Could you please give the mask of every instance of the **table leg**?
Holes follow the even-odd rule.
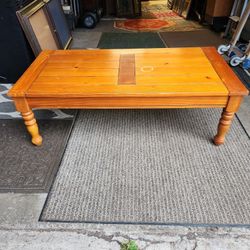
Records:
[[[24,120],[24,122],[28,131],[32,137],[32,143],[38,146],[40,146],[42,143],[42,137],[40,136],[38,126],[36,120],[34,116],[34,114],[31,110],[27,112],[21,112],[22,116]]]
[[[224,143],[225,137],[230,127],[234,114],[233,112],[229,112],[224,109],[222,113],[218,127],[217,135],[214,138],[214,142],[216,145],[220,145]]]
[[[232,96],[234,97],[230,97],[227,106],[223,110],[218,127],[217,133],[215,137],[214,136],[214,141],[215,145],[220,145],[224,143],[225,139],[225,137],[229,129],[232,122],[232,120],[236,111],[237,111],[240,105],[242,98],[243,97],[236,96]]]

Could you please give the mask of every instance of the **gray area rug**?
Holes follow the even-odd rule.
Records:
[[[26,130],[25,126],[22,120],[15,119],[0,120],[0,192],[48,192],[57,171],[60,165],[61,160],[66,147],[74,120],[40,120],[39,125],[40,131],[43,137],[43,145],[39,147],[35,146],[31,143],[30,137]]]
[[[216,109],[185,109],[181,110],[103,110],[81,111],[74,128],[60,168],[47,200],[40,219],[44,221],[110,223],[197,224],[229,225],[250,224],[250,141],[236,118],[233,123],[225,144],[219,147],[214,146],[211,140],[215,134],[221,111]]]

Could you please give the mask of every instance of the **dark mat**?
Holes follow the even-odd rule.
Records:
[[[218,34],[210,30],[198,30],[194,31],[176,32],[161,32],[160,35],[163,40],[168,47],[195,47],[200,46],[198,47],[207,46],[212,46],[217,47],[220,45],[225,43],[225,40],[221,38]]]
[[[7,96],[8,91],[10,90],[13,85],[14,84],[6,84],[0,83],[0,119],[23,119],[18,111],[17,113],[14,103],[11,98]],[[75,110],[67,109],[69,110],[52,109],[48,110],[49,109],[45,109],[41,110],[34,110],[35,117],[38,119],[73,119],[77,111]]]
[[[22,120],[0,120],[0,157],[1,161],[0,168],[0,192],[46,192],[48,191],[60,164],[61,159],[64,153],[74,120],[40,120],[39,123],[40,132],[43,137],[43,146],[38,147],[31,144],[30,137],[26,130],[25,126]]]
[[[165,46],[158,34],[159,33],[103,33],[100,39],[98,46],[98,48],[105,49],[110,49],[129,48],[164,48]]]
[[[239,66],[237,67],[232,67],[232,68],[236,74],[239,78],[244,84],[248,89],[250,92],[250,76],[248,76],[248,74]]]

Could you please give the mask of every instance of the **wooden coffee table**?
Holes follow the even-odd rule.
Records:
[[[215,48],[166,48],[162,49],[134,49],[112,50],[89,50],[43,51],[7,94],[13,98],[17,110],[21,113],[28,131],[32,137],[32,144],[41,145],[42,141],[32,109],[36,108],[93,109],[128,109],[197,108],[223,108],[217,134],[214,138],[214,142],[217,146],[223,143],[233,117],[240,105],[243,96],[248,94],[248,91],[217,52]]]

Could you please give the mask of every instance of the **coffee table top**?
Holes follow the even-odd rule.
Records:
[[[162,49],[136,49],[102,50],[69,50],[43,51],[36,59],[14,86],[8,94],[13,97],[104,97],[137,96],[216,96],[247,95],[248,91],[236,76],[227,64],[216,51],[215,48],[166,48]]]

